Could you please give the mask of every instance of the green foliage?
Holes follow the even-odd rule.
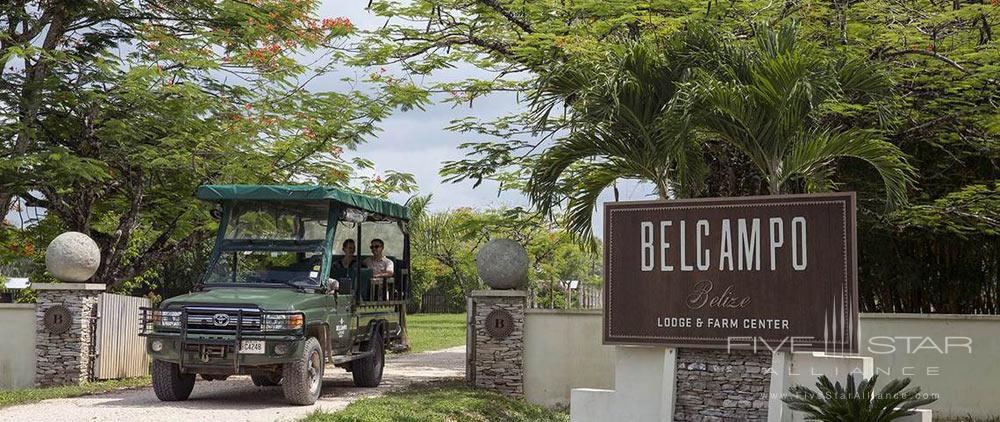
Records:
[[[970,185],[949,193],[929,204],[916,205],[894,215],[899,225],[910,228],[916,228],[927,231],[956,235],[961,237],[972,236],[1000,236],[1000,183],[991,187],[984,185]]]
[[[694,56],[700,64],[718,62],[717,57],[743,52],[749,63],[720,63],[679,79],[717,95],[709,97],[720,109],[711,130],[698,132],[707,169],[702,196],[734,196],[833,189],[858,191],[859,275],[863,310],[873,312],[1000,312],[998,237],[988,194],[970,192],[984,185],[988,191],[1000,180],[999,46],[996,37],[1000,8],[989,2],[951,2],[886,0],[817,3],[754,1],[721,3],[688,1],[614,2],[587,0],[568,2],[422,0],[404,3],[375,0],[370,9],[388,20],[385,27],[369,33],[357,59],[365,63],[401,62],[415,74],[445,76],[424,88],[449,93],[448,101],[463,105],[491,92],[515,90],[527,99],[542,82],[572,82],[572,75],[587,70],[594,91],[609,86],[606,69],[635,44],[650,44],[658,54],[665,54],[674,35],[710,27],[726,41]],[[466,157],[446,164],[441,174],[451,182],[494,180],[504,189],[527,191],[532,168],[557,168],[535,163],[553,147],[557,153],[573,137],[587,136],[568,129],[588,115],[577,111],[608,109],[582,89],[578,95],[559,95],[545,125],[539,125],[539,114],[519,112],[492,120],[459,119],[449,128],[466,135]],[[567,216],[577,232],[586,230],[587,193],[614,184],[612,173],[581,170],[619,166],[614,172],[628,178],[627,163],[614,163],[607,151],[581,152],[576,164],[552,171],[533,186],[536,200]],[[661,191],[657,180],[691,187],[675,166],[685,154],[675,154],[673,163],[658,163],[669,174],[644,178]],[[463,61],[482,70],[478,79],[448,80],[441,70]],[[762,151],[746,133],[752,127],[781,142],[758,142],[760,147],[798,145],[796,151]],[[799,30],[794,43],[767,27],[780,28],[795,21]],[[779,111],[771,100],[789,93],[789,112]],[[750,114],[757,126],[741,127],[740,114]],[[791,45],[796,54],[767,55]],[[652,94],[644,98],[655,104],[663,100]],[[573,184],[586,179],[589,191]],[[628,108],[609,100],[602,104]]]
[[[426,209],[431,197],[414,197],[409,203],[413,217],[410,227],[414,274],[413,297],[419,308],[422,296],[429,291],[445,296],[453,308],[463,309],[465,297],[473,290],[485,288],[476,271],[475,258],[480,246],[495,238],[513,239],[525,247],[529,257],[529,289],[547,284],[549,280],[561,281],[574,279],[591,284],[599,284],[598,255],[585,245],[581,245],[570,233],[538,215],[519,208],[477,210],[465,208],[433,213]]]
[[[569,134],[559,138],[531,164],[527,190],[534,204],[546,214],[564,201],[569,231],[589,236],[592,216],[599,194],[620,179],[637,179],[653,183],[660,198],[700,196],[705,190],[708,167],[704,157],[709,139],[721,139],[747,158],[773,194],[801,191],[826,191],[835,187],[833,176],[837,158],[856,158],[871,164],[882,177],[890,205],[904,204],[913,173],[899,149],[864,130],[838,128],[820,123],[824,109],[849,106],[851,99],[867,99],[887,89],[887,79],[868,63],[823,53],[799,37],[796,26],[789,24],[776,29],[761,24],[748,47],[700,26],[676,32],[662,41],[627,42],[622,49],[610,48],[606,59],[564,63],[543,72],[531,94],[538,126],[554,131],[567,130]],[[566,118],[551,124],[549,116],[557,106],[566,108]]]
[[[76,397],[85,395],[98,394],[123,389],[148,387],[150,383],[150,377],[140,377],[85,383],[78,385],[44,388],[35,388],[12,390],[0,390],[0,408],[17,405],[33,403],[48,399]]]
[[[349,20],[315,17],[318,1],[293,2],[260,1],[182,2],[11,2],[0,7],[0,50],[0,102],[8,105],[0,115],[0,205],[15,203],[46,209],[45,219],[63,230],[81,231],[93,237],[102,250],[102,264],[94,280],[124,290],[126,282],[138,289],[148,288],[159,266],[210,239],[216,224],[209,216],[209,206],[193,198],[194,188],[205,183],[316,183],[359,189],[381,196],[414,188],[412,176],[391,172],[381,176],[355,176],[355,169],[371,169],[372,163],[346,160],[341,154],[374,136],[378,123],[396,108],[420,107],[427,99],[400,81],[375,81],[338,92],[312,92],[304,83],[331,71],[347,57],[340,50],[355,30]],[[298,56],[328,48],[330,61],[318,67],[298,64]],[[40,237],[32,244],[43,247],[51,237]]]
[[[846,386],[832,382],[823,374],[816,383],[818,393],[810,388],[799,385],[793,386],[790,390],[791,395],[782,399],[792,410],[804,412],[808,420],[835,422],[845,421],[860,422],[889,422],[901,417],[913,414],[912,410],[936,401],[933,397],[922,398],[919,387],[905,388],[911,383],[909,378],[892,380],[876,393],[877,375],[868,380],[862,379],[856,384],[853,375],[848,375]]]
[[[801,38],[797,25],[789,23],[776,29],[766,24],[756,27],[753,42],[747,47],[720,48],[719,58],[701,66],[682,90],[681,97],[687,99],[696,127],[729,143],[748,158],[773,194],[800,191],[827,191],[836,187],[833,178],[837,159],[852,158],[866,162],[874,168],[882,178],[889,205],[905,205],[907,190],[913,179],[914,169],[906,163],[902,152],[894,145],[878,138],[870,129],[845,129],[822,123],[824,109],[842,109],[886,93],[889,81],[872,63],[819,50]]]
[[[705,168],[684,115],[674,112],[673,102],[678,86],[687,73],[687,63],[681,58],[688,34],[684,33],[667,41],[668,54],[657,52],[661,47],[645,42],[627,43],[622,50],[611,49],[607,58],[557,66],[543,75],[530,95],[537,125],[553,131],[567,130],[570,134],[559,138],[531,164],[526,189],[532,201],[542,213],[551,214],[565,198],[566,227],[586,240],[590,236],[591,220],[600,193],[620,179],[639,179],[655,184],[658,197],[666,198],[674,194],[689,196],[700,192]],[[554,121],[549,117],[557,107],[565,107],[567,115],[565,119]]]
[[[316,411],[303,421],[308,422],[349,422],[414,421],[442,422],[461,420],[486,421],[569,421],[567,413],[552,410],[492,392],[459,386],[429,386],[401,392],[391,392],[381,397],[361,399],[347,406],[344,410],[334,413]]]

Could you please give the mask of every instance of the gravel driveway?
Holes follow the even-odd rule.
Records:
[[[59,422],[82,421],[174,421],[184,420],[215,421],[282,421],[299,419],[318,409],[336,411],[361,398],[374,396],[415,383],[459,379],[465,375],[465,345],[448,349],[387,358],[381,386],[374,388],[354,388],[350,374],[339,368],[327,366],[320,398],[313,406],[292,406],[285,403],[280,387],[255,387],[247,376],[232,377],[224,381],[207,382],[199,378],[189,400],[181,402],[159,402],[151,388],[128,390],[105,394],[63,399],[52,399],[33,404],[0,409],[0,421],[48,421]]]

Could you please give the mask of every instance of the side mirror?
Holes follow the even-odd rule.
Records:
[[[327,288],[328,293],[349,294],[350,292],[349,283],[345,283],[343,286],[337,279],[331,278],[328,279]]]
[[[333,278],[329,278],[327,284],[327,294],[339,293],[339,288],[340,288],[338,280],[337,280]]]

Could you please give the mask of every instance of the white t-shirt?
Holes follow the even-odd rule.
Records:
[[[394,273],[394,265],[392,260],[387,257],[383,257],[379,260],[375,261],[372,256],[365,259],[364,265],[368,268],[373,270],[373,273],[377,274],[383,272],[387,272]]]

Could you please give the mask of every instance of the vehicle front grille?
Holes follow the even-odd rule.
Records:
[[[259,309],[247,309],[231,308],[217,308],[187,307],[186,331],[191,333],[236,334],[238,321],[241,321],[241,333],[257,333],[261,331],[261,313]]]

